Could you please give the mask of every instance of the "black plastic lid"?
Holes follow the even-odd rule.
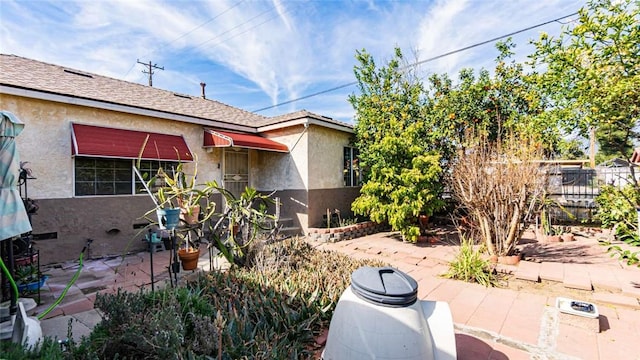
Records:
[[[364,266],[358,269],[353,272],[351,278],[352,281],[351,286],[354,293],[364,299],[372,303],[390,306],[407,306],[416,302],[418,285],[416,281],[408,275],[399,270],[389,267],[376,268]]]

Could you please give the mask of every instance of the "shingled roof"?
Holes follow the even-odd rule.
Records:
[[[277,116],[269,118],[269,119],[266,125],[274,125],[291,121],[301,119],[311,119],[318,120],[325,123],[331,124],[338,125],[342,127],[352,128],[352,125],[350,124],[335,120],[329,117],[324,116],[313,113],[306,110],[301,110],[295,112]]]
[[[13,55],[0,54],[0,85],[79,98],[132,107],[163,112],[219,122],[247,126],[255,128],[259,126],[272,123],[269,118],[221,103],[217,101],[194,96],[183,95],[161,89],[81,71]]]

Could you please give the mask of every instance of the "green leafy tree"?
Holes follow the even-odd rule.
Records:
[[[577,129],[584,138],[589,138],[591,129],[595,130],[596,138],[604,158],[618,156],[628,158],[632,155],[634,141],[640,140],[638,125],[640,114],[640,18],[638,2],[633,0],[612,1],[608,0],[591,0],[579,12],[579,19],[563,27],[562,33],[556,38],[543,34],[534,43],[536,50],[531,56],[531,65],[540,70],[539,84],[546,93],[551,109],[546,115],[569,131]]]
[[[534,43],[536,50],[531,56],[531,64],[542,68],[538,82],[546,92],[552,106],[549,114],[567,128],[577,128],[584,137],[594,133],[600,149],[599,158],[623,157],[629,160],[633,151],[633,144],[640,140],[639,126],[640,110],[640,4],[633,0],[612,1],[608,0],[591,0],[580,11],[577,21],[564,27],[560,36],[556,38],[543,34]],[[618,235],[626,230],[626,237],[637,237],[624,221],[633,218],[636,210],[640,212],[640,187],[635,175],[636,169],[630,165],[630,180],[632,184],[623,191],[606,187],[596,201],[604,209],[610,208],[615,203],[616,217],[602,218],[605,227],[617,227]],[[622,214],[618,211],[623,209],[627,209]]]
[[[444,204],[439,197],[442,190],[440,156],[435,150],[435,145],[432,139],[429,114],[429,107],[422,84],[416,80],[411,69],[407,67],[401,68],[403,60],[402,52],[396,47],[394,58],[384,68],[377,68],[373,58],[364,50],[357,52],[356,57],[359,63],[354,70],[360,93],[349,97],[350,102],[356,111],[356,123],[354,128],[356,135],[356,144],[360,152],[360,162],[367,171],[360,195],[351,206],[356,214],[366,214],[373,220],[379,222],[388,222],[394,230],[399,230],[408,241],[415,241],[420,231],[415,219],[422,213],[430,215]]]
[[[440,137],[436,140],[443,153],[443,159],[453,158],[457,152],[465,148],[464,139],[470,134],[483,137],[490,142],[495,142],[510,136],[537,137],[547,156],[556,155],[569,146],[553,119],[542,116],[547,105],[546,100],[541,94],[537,84],[524,72],[522,64],[515,62],[512,58],[514,45],[510,39],[504,42],[499,42],[496,46],[499,52],[493,77],[487,69],[481,69],[476,77],[473,69],[464,69],[459,72],[457,85],[454,85],[447,74],[431,76],[429,80],[431,101],[433,108],[434,126],[439,130],[433,133]]]

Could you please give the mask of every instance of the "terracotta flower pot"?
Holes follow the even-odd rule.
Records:
[[[509,256],[498,256],[498,261],[500,264],[509,265],[517,265],[520,261],[522,256],[518,255],[511,255]]]
[[[181,206],[180,219],[182,220],[186,223],[192,225],[192,224],[196,224],[198,221],[199,216],[200,212],[200,206],[198,205],[192,208],[190,212],[185,208]]]
[[[565,242],[575,241],[575,237],[574,234],[570,233],[566,233],[561,235],[561,239],[564,243]]]
[[[193,270],[197,268],[198,261],[200,253],[199,249],[188,251],[185,249],[178,249],[178,255],[181,261],[183,270]]]
[[[562,242],[562,239],[560,235],[547,235],[546,240],[548,242],[553,243]]]

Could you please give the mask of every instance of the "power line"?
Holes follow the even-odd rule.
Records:
[[[203,27],[231,10],[246,0],[240,0],[235,4],[227,9],[194,28],[172,40],[160,46],[148,53],[145,57],[167,46],[188,35],[192,33],[196,30]],[[134,63],[125,74],[123,77],[124,78],[129,74],[131,70],[135,67],[136,63]]]
[[[260,17],[265,14],[271,12],[277,8],[274,6],[269,9],[262,12],[254,16],[248,20],[229,29],[201,43],[193,47],[193,49],[196,49],[211,41],[221,37],[221,36],[226,34]],[[213,46],[216,46],[219,44],[246,32],[271,20],[277,17],[276,15],[261,23],[244,31],[218,43]]]
[[[283,15],[290,11],[290,8],[285,9],[281,14],[277,14],[241,32],[235,34],[213,45],[212,47],[218,46],[219,45],[236,37],[246,33],[253,29],[262,25],[277,18],[281,15]],[[240,26],[237,26],[221,34],[220,35],[227,33],[236,28]],[[206,41],[205,43],[214,39],[216,38],[211,39]],[[203,44],[199,44],[196,48],[202,45]],[[259,17],[257,16],[253,18],[249,20]],[[271,9],[275,9],[275,7]],[[250,21],[245,22],[246,23]]]
[[[461,52],[490,43],[515,35],[555,22],[558,22],[564,19],[578,14],[578,12],[574,12],[574,13],[541,23],[490,39],[461,48],[432,57],[406,66],[399,70],[402,70],[436,60]],[[355,85],[359,82],[355,81],[307,95],[280,103],[252,111],[255,112],[259,112],[295,102],[306,99]]]
[[[192,46],[192,50],[199,48],[206,44],[227,34],[247,24],[248,24],[264,15],[276,10],[276,6],[274,6],[252,17],[244,22],[237,25],[193,47]],[[291,11],[290,8],[286,8],[285,10],[280,13],[270,17],[265,20],[238,33],[232,35],[210,46],[211,49],[236,37],[246,33],[253,29],[260,26],[281,16]],[[238,2],[236,6],[239,4]],[[183,60],[186,58],[182,58]]]
[[[196,30],[202,27],[216,19],[241,4],[244,0],[241,0],[235,4],[219,14],[202,24],[198,26],[169,42],[154,50],[155,51],[159,50],[180,39],[192,33]]]

